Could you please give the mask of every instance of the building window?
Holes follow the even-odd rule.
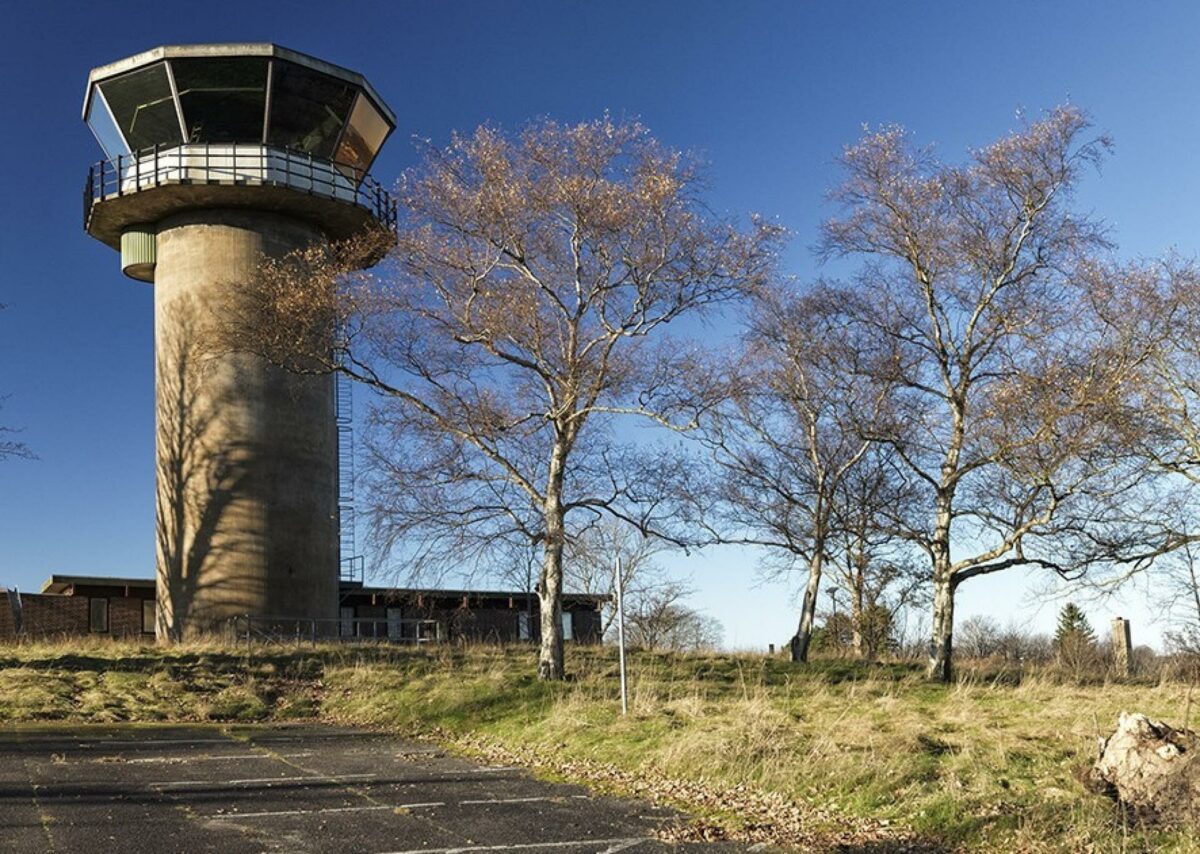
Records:
[[[340,637],[353,637],[355,633],[355,608],[352,606],[344,606],[340,608]]]
[[[527,641],[531,639],[530,613],[526,611],[518,612],[518,640]]]
[[[564,641],[569,641],[573,640],[573,626],[572,613],[564,611],[561,615],[562,621],[562,633]]]
[[[156,620],[156,601],[152,599],[148,599],[142,601],[142,633],[154,634],[156,630],[155,622]]]
[[[108,623],[108,602],[107,598],[89,598],[89,628],[91,632],[102,633],[108,632],[109,628]]]

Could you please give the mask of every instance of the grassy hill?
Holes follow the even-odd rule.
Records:
[[[762,656],[635,654],[631,660],[631,715],[620,716],[615,656],[606,650],[572,649],[567,684],[547,685],[534,680],[534,652],[521,646],[399,650],[329,646],[314,649],[194,647],[167,648],[100,643],[21,646],[0,651],[0,721],[279,721],[314,718],[428,737],[473,754],[526,764],[542,773],[684,806],[702,819],[682,836],[737,838],[803,848],[1026,850],[1083,851],[1156,850],[1200,851],[1200,831],[1160,832],[1132,825],[1104,798],[1088,793],[1078,779],[1121,711],[1141,711],[1181,725],[1191,714],[1191,688],[1180,681],[1074,686],[1038,676],[968,673],[954,686],[930,685],[913,666],[819,662],[802,669]]]

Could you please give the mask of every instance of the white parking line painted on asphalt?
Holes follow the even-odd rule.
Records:
[[[549,795],[547,796],[540,796],[513,798],[487,799],[475,800],[465,800],[458,802],[462,805],[509,804],[548,801],[560,801],[568,798],[584,800],[589,799],[589,795],[580,795],[558,796]]]
[[[199,738],[195,739],[146,739],[142,740],[100,739],[88,741],[76,741],[77,748],[90,749],[97,747],[108,747],[113,746],[127,748],[141,748],[147,746],[174,744],[174,745],[183,744],[189,745],[198,744],[217,744],[238,745],[235,740],[227,738]]]
[[[379,779],[379,775],[371,773],[348,774],[324,776],[320,775],[297,776],[291,777],[273,777],[227,780],[197,780],[160,782],[147,784],[152,788],[179,788],[198,787],[218,785],[242,785],[272,783],[306,782],[315,783],[336,783],[344,781],[355,781]]]
[[[391,811],[445,806],[445,802],[421,802],[393,805],[379,805],[272,811],[267,811],[248,813],[226,813],[204,816],[205,819],[216,820],[242,819],[302,815],[312,815],[330,813],[361,812],[370,811]]]
[[[258,753],[203,756],[176,756],[137,758],[125,760],[120,764],[157,764],[161,763],[178,764],[188,764],[193,762],[237,760],[270,760],[278,758],[294,758],[307,757],[313,755],[312,751],[286,754],[264,754]],[[104,762],[104,758],[92,758],[86,761],[91,763]]]
[[[607,848],[599,854],[614,854],[619,851],[626,849],[646,840],[635,839],[624,842],[615,844]]]
[[[523,843],[502,845],[425,849],[411,849],[403,851],[386,852],[386,854],[467,854],[471,852],[522,850],[577,848],[589,846],[606,846],[599,854],[611,854],[644,842],[653,841],[647,837],[629,838],[601,839],[538,843]]]

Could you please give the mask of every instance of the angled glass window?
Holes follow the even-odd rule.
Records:
[[[358,173],[352,177],[360,178],[368,169],[390,131],[390,126],[365,95],[360,93],[357,97],[346,129],[339,144],[334,160],[337,164],[351,166]]]
[[[87,123],[108,158],[113,159],[122,154],[128,154],[129,150],[110,112],[101,92],[98,87],[93,90],[87,118]]]
[[[227,142],[257,143],[262,141],[266,99],[267,59],[258,57],[232,58],[185,58],[170,60],[179,98],[185,129],[190,143]]]
[[[269,144],[292,148],[322,158],[331,159],[340,133],[347,119],[357,88],[335,78],[290,62],[276,60],[273,75],[270,114],[267,140]]]
[[[164,63],[158,63],[103,82],[99,85],[116,123],[131,150],[136,151],[158,144],[178,145],[182,141],[175,101],[172,95]]]

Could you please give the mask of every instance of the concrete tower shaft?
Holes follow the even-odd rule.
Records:
[[[333,377],[286,372],[250,352],[231,352],[214,332],[253,300],[262,261],[394,222],[395,206],[366,172],[395,119],[366,81],[354,73],[273,45],[202,45],[160,48],[92,71],[84,113],[108,157],[91,169],[85,196],[85,227],[92,236],[121,251],[124,272],[154,284],[156,371],[157,633],[160,640],[177,640],[220,629],[233,617],[251,616],[266,621],[325,620],[318,630],[333,631],[338,607],[338,474]]]
[[[241,306],[254,286],[256,271],[263,258],[281,258],[299,248],[324,241],[324,235],[309,223],[275,214],[241,210],[211,210],[171,216],[158,223],[155,305],[159,635],[179,639],[241,615],[332,620],[337,616],[338,554],[337,475],[333,377],[291,374],[254,355],[211,349],[215,324]]]

